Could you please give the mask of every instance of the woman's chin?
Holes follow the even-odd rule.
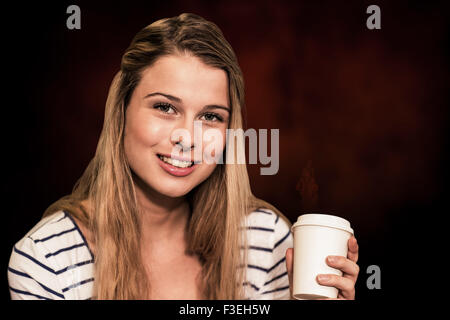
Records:
[[[190,190],[184,191],[177,191],[171,190],[166,192],[162,192],[160,193],[168,197],[175,198],[179,198],[184,196],[188,194]]]
[[[172,185],[168,184],[161,188],[156,189],[159,193],[165,196],[173,198],[177,198],[182,197],[186,195],[192,190],[194,186],[190,187],[189,187],[177,185],[170,186]]]

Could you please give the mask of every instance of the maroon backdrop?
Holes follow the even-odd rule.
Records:
[[[112,77],[118,70],[121,56],[136,32],[153,21],[185,12],[196,13],[218,25],[236,52],[246,83],[246,119],[248,128],[280,129],[280,168],[275,176],[260,176],[260,165],[248,165],[253,193],[277,206],[292,222],[302,213],[313,211],[340,215],[351,221],[360,245],[360,278],[357,284],[357,298],[382,297],[394,292],[397,284],[405,282],[399,274],[402,269],[402,253],[408,252],[406,231],[420,214],[428,215],[443,196],[446,155],[444,151],[447,110],[448,68],[448,32],[445,8],[441,5],[407,1],[377,2],[381,9],[381,30],[367,30],[366,25],[368,2],[303,1],[287,2],[272,1],[250,2],[234,1],[208,1],[136,2],[94,4],[84,1],[74,1],[81,7],[81,30],[67,30],[66,25],[68,1],[43,7],[39,4],[9,10],[15,21],[10,25],[5,47],[9,58],[5,63],[8,70],[8,112],[14,112],[5,125],[13,124],[5,138],[12,143],[6,158],[9,163],[3,193],[13,212],[8,218],[7,244],[3,260],[5,271],[11,248],[38,220],[48,205],[69,192],[93,156],[102,126],[106,96]],[[382,273],[382,290],[367,290],[365,269],[372,264],[380,265]],[[317,190],[316,198],[307,191]]]

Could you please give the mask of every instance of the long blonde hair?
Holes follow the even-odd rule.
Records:
[[[139,31],[122,57],[121,68],[112,81],[106,103],[104,124],[95,155],[70,194],[53,203],[45,212],[44,217],[60,210],[66,210],[83,224],[93,236],[93,242],[96,248],[94,299],[142,299],[147,297],[149,284],[141,258],[140,247],[141,234],[139,212],[132,175],[125,156],[123,139],[125,122],[125,111],[133,91],[139,82],[143,70],[151,65],[161,56],[178,53],[189,53],[201,59],[205,64],[225,70],[228,76],[231,107],[230,129],[243,128],[244,88],[243,76],[233,50],[216,25],[194,14],[184,13],[178,16],[157,21]],[[218,164],[210,176],[187,195],[191,211],[187,232],[187,246],[190,253],[197,254],[202,264],[202,295],[208,299],[243,299],[242,284],[245,278],[246,252],[246,242],[242,226],[246,215],[255,209],[261,207],[269,208],[288,221],[275,206],[253,196],[250,186],[246,164]],[[242,137],[238,137],[236,159],[239,152],[244,152]],[[86,209],[81,202],[88,199],[91,205]]]

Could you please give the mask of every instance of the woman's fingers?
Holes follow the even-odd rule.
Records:
[[[349,259],[342,256],[328,256],[326,261],[329,266],[342,271],[345,277],[347,277],[353,281],[356,282],[356,280],[358,276],[360,268],[359,267],[355,262]]]
[[[293,248],[288,248],[286,251],[286,266],[288,274],[289,282],[289,286],[291,295],[292,297],[293,279]]]
[[[359,272],[359,267],[356,263],[358,259],[358,245],[355,238],[351,237],[348,242],[348,253],[347,257],[337,256],[327,256],[326,262],[329,266],[342,271],[343,276],[341,276],[330,274],[322,274],[317,276],[317,282],[321,285],[333,287],[337,288],[340,292],[340,295],[338,299],[354,299],[355,295],[355,285]],[[286,251],[286,268],[288,273],[291,296],[292,296],[293,278],[293,255],[294,249],[289,247]]]
[[[322,274],[317,276],[318,283],[322,285],[334,287],[340,290],[340,295],[345,299],[354,299],[355,295],[355,285],[359,272],[359,267],[356,263],[358,250],[356,241],[349,241],[349,254],[351,250],[351,252],[357,256],[353,256],[354,260],[340,256],[327,256],[326,262],[329,266],[341,271],[343,275],[341,276],[330,274]]]
[[[320,285],[329,286],[334,287],[340,290],[342,295],[345,299],[354,299],[355,294],[354,283],[351,279],[344,277],[336,275],[330,274],[320,274],[317,276],[317,280]]]
[[[358,260],[359,247],[356,239],[353,235],[348,241],[348,249],[347,258],[351,260],[356,263]]]

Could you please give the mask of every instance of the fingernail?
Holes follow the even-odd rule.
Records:
[[[325,275],[318,275],[318,280],[322,282],[324,282],[329,280],[329,276]]]
[[[333,263],[335,263],[337,259],[335,258],[337,257],[332,256],[328,256],[327,258],[328,262]]]

